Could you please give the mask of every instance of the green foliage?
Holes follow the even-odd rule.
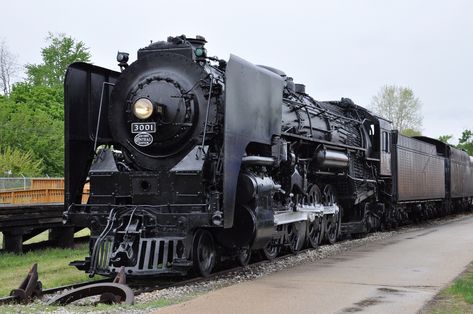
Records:
[[[39,64],[30,64],[26,65],[27,75],[27,80],[14,85],[9,97],[0,97],[0,146],[12,148],[15,153],[25,156],[39,163],[43,166],[37,169],[44,172],[35,175],[63,176],[63,159],[64,149],[63,130],[64,110],[63,106],[64,98],[63,85],[65,72],[69,64],[78,61],[90,62],[90,54],[84,43],[63,34],[56,34],[49,33],[48,40],[49,45],[41,50],[43,62]]]
[[[377,114],[389,120],[393,123],[394,128],[398,129],[402,133],[405,129],[420,130],[422,125],[421,107],[421,103],[410,88],[391,85],[390,86],[386,85],[380,91],[377,95],[373,97],[371,108]]]
[[[64,76],[68,66],[72,63],[78,61],[89,62],[91,57],[88,49],[82,41],[78,41],[64,34],[57,34],[49,33],[48,39],[49,45],[41,50],[43,63],[39,64],[30,64],[26,65],[27,82],[36,86],[41,85],[51,87],[62,86],[64,80]]]
[[[0,148],[0,175],[3,176],[7,174],[14,177],[27,176],[32,177],[36,176],[40,176],[42,172],[42,164],[41,160],[35,160],[31,151],[24,152],[18,149],[14,148],[7,147],[5,148]]]
[[[26,82],[21,82],[14,85],[10,96],[10,100],[16,103],[21,103],[33,107],[46,113],[54,120],[63,120],[64,116],[63,102],[64,96],[64,91],[62,86],[49,87],[41,85],[33,85]]]
[[[442,135],[441,137],[440,135],[438,139],[442,142],[447,144],[451,144],[449,142],[453,137],[453,135]]]
[[[63,134],[63,122],[59,119],[55,119],[45,110],[40,106],[36,106],[32,99],[23,103],[16,103],[9,99],[2,99],[0,103],[0,142],[2,146],[12,148],[24,153],[31,152],[33,160],[41,160],[43,167],[43,173],[52,176],[63,176],[63,151],[64,147]]]
[[[459,140],[459,144],[456,147],[464,150],[471,156],[473,155],[473,132],[470,130],[464,130],[461,137]]]
[[[402,131],[401,132],[402,135],[410,137],[418,136],[422,136],[422,133],[420,131],[413,129],[412,129],[408,128],[410,129],[405,129]]]

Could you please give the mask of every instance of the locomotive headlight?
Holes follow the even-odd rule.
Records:
[[[132,107],[133,113],[137,118],[142,119],[146,119],[150,117],[152,115],[153,111],[153,106],[152,102],[148,99],[146,98],[140,98],[134,103]]]

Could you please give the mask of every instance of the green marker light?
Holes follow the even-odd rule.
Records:
[[[204,48],[196,48],[194,52],[196,57],[205,57],[206,52]]]

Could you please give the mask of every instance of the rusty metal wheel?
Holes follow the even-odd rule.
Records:
[[[92,284],[82,287],[67,291],[67,292],[52,299],[46,304],[51,305],[66,305],[71,303],[77,300],[92,296],[99,295],[106,295],[112,298],[114,303],[124,303],[131,306],[134,302],[134,295],[133,290],[127,286],[123,284],[113,283],[99,283],[97,284]]]

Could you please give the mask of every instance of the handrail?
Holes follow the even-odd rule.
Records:
[[[60,203],[64,201],[64,188],[57,188],[54,187],[50,188],[39,188],[24,190],[15,190],[0,192],[0,204],[23,204],[46,203]],[[82,203],[86,203],[89,195],[89,186],[85,185],[83,192]],[[38,185],[41,186],[41,183]]]

